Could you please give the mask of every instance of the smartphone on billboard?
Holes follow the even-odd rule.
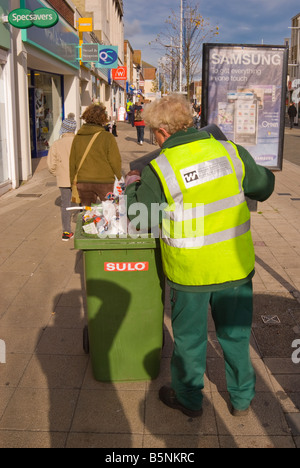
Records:
[[[222,132],[229,137],[233,138],[234,128],[234,118],[235,108],[234,103],[230,102],[219,102],[218,105],[218,125]]]
[[[258,101],[254,93],[238,93],[235,103],[234,133],[234,139],[235,143],[242,145],[256,145],[258,136]]]

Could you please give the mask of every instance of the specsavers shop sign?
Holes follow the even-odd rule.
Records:
[[[8,22],[13,26],[20,29],[27,29],[33,26],[41,28],[48,28],[52,27],[57,24],[59,20],[59,16],[54,10],[47,8],[40,8],[33,11],[28,9],[17,9],[10,12],[8,16]]]

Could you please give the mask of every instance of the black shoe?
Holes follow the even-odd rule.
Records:
[[[176,409],[180,411],[184,414],[192,418],[196,418],[201,417],[203,413],[203,409],[197,410],[191,410],[185,407],[177,400],[176,395],[173,389],[169,387],[165,386],[160,389],[159,393],[159,397],[162,402],[167,406],[171,408]]]

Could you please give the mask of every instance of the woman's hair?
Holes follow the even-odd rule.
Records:
[[[108,117],[106,112],[106,108],[103,104],[99,103],[101,104],[93,104],[88,107],[84,112],[81,117],[85,122],[89,124],[102,125],[106,125],[108,122]]]
[[[154,101],[146,106],[144,112],[144,119],[147,125],[154,129],[164,128],[171,136],[179,130],[185,130],[188,128],[193,126],[193,118],[190,106],[187,100],[184,96],[177,94],[171,94],[161,99]]]

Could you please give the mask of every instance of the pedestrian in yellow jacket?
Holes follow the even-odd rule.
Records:
[[[61,138],[53,143],[50,148],[47,159],[48,168],[51,174],[57,177],[57,184],[60,189],[61,195],[61,213],[63,233],[62,238],[63,241],[68,241],[73,237],[73,233],[71,231],[71,212],[65,209],[71,206],[71,187],[69,169],[69,164],[71,147],[74,139],[77,125],[74,114],[70,113],[67,118],[63,120],[60,131]]]

